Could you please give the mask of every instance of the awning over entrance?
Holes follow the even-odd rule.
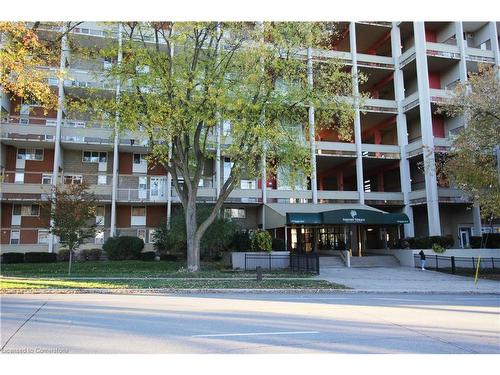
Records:
[[[408,215],[401,213],[388,213],[366,205],[358,204],[267,204],[265,208],[266,210],[266,228],[273,228],[282,227],[286,225],[320,225],[349,224],[368,224],[372,225],[395,224],[404,224],[409,223]]]

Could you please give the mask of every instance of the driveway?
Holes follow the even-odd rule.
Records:
[[[465,293],[475,292],[484,293],[500,293],[500,281],[479,279],[476,285],[473,278],[448,274],[428,270],[422,271],[419,269],[408,267],[374,267],[372,268],[321,268],[320,274],[317,278],[345,285],[356,290],[370,291],[401,292],[422,292]]]

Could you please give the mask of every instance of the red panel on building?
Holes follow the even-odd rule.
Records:
[[[132,153],[128,153],[120,152],[119,155],[119,174],[132,174],[133,155]]]

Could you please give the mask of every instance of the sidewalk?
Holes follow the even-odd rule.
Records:
[[[390,268],[378,267],[372,268],[321,268],[320,275],[315,278],[345,285],[357,291],[390,292],[421,292],[450,293],[491,293],[500,294],[500,281],[479,279],[476,285],[473,278],[442,273],[428,270],[422,271],[419,269],[407,267],[392,267]]]

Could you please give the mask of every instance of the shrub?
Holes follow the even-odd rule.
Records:
[[[81,251],[81,259],[88,261],[95,261],[100,260],[102,252],[102,250],[97,248],[93,248],[95,249],[85,249]]]
[[[33,252],[29,252],[25,254],[25,262],[28,263],[49,263],[56,262],[57,260],[57,254],[55,253]]]
[[[3,253],[1,256],[1,262],[5,264],[22,263],[24,263],[25,259],[25,257],[24,253],[10,252],[6,252],[8,253]]]
[[[285,244],[284,239],[278,238],[273,238],[272,241],[272,250],[277,251],[285,251]]]
[[[249,231],[239,231],[234,233],[232,239],[230,247],[233,251],[243,252],[248,250],[251,249],[251,243],[250,236],[248,232]]]
[[[144,247],[144,242],[141,238],[130,236],[121,236],[119,237],[109,237],[103,245],[103,250],[107,253],[109,260],[129,260],[140,259],[142,250]]]
[[[69,249],[62,249],[58,251],[57,256],[58,260],[61,261],[69,261],[70,256],[70,252]]]
[[[272,240],[271,236],[268,231],[262,230],[257,230],[252,234],[251,239],[251,247],[253,251],[265,251],[269,252],[272,251]]]
[[[448,249],[454,245],[454,241],[452,236],[428,236],[426,237],[409,238],[407,239],[411,249],[429,249],[433,247],[433,244],[436,244]]]
[[[177,261],[178,259],[179,258],[175,255],[169,254],[160,254],[160,260],[163,261]]]
[[[447,250],[444,247],[438,244],[434,243],[432,246],[433,251],[438,254],[441,254],[445,252]]]
[[[141,255],[141,260],[144,261],[154,261],[156,256],[156,252],[152,251],[148,251],[146,252],[142,252]]]
[[[484,248],[500,248],[500,234],[498,233],[485,233],[481,236],[483,237],[477,236],[471,236],[470,239],[470,244],[471,248],[480,248],[481,246],[481,241]]]

